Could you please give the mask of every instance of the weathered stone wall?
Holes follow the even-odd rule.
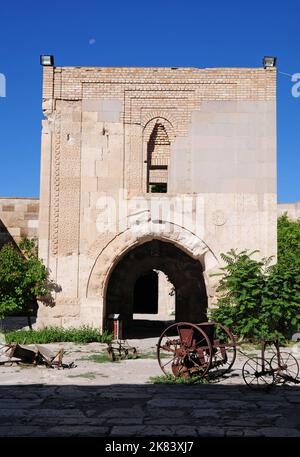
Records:
[[[278,206],[278,216],[280,216],[286,213],[291,220],[296,220],[300,218],[300,202],[296,202],[292,203],[279,203]]]
[[[19,242],[22,237],[34,238],[38,238],[38,229],[39,207],[39,199],[31,198],[0,198],[0,247],[7,242],[12,241]]]
[[[232,248],[260,249],[262,256],[276,254],[276,69],[234,68],[197,69],[193,68],[138,68],[44,67],[43,106],[44,115],[42,143],[39,243],[40,253],[62,291],[56,297],[56,306],[52,309],[39,308],[39,324],[75,325],[85,323],[102,326],[107,287],[112,270],[123,255],[135,246],[155,238],[172,243],[201,263],[209,302],[214,299],[216,282],[211,276],[221,264],[220,253]],[[159,195],[147,193],[147,163],[148,145],[153,131],[158,124],[164,132],[165,143],[168,147],[168,193]],[[183,199],[186,204],[180,214],[173,207],[167,212],[153,210],[154,203],[171,197]],[[128,208],[113,220],[112,210],[119,210]],[[132,204],[132,197],[140,199],[140,205]],[[120,202],[120,189],[125,191]]]
[[[0,217],[2,224],[2,228],[0,233],[1,241],[1,245],[4,244],[6,239],[12,239],[18,242],[22,236],[26,236],[30,238],[38,238],[39,200],[38,198],[23,197],[9,198],[0,198]],[[277,203],[277,211],[279,217],[285,213],[292,219],[296,219],[300,218],[300,202],[296,202],[292,203]]]

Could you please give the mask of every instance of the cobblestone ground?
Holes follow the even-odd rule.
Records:
[[[36,437],[81,436],[123,436],[127,437],[146,436],[283,436],[300,436],[300,388],[296,385],[278,386],[269,391],[253,391],[244,384],[240,370],[246,358],[239,356],[233,372],[220,383],[204,385],[172,385],[152,384],[148,382],[150,376],[161,375],[156,359],[142,359],[122,361],[117,363],[97,363],[86,358],[104,349],[104,345],[92,344],[81,346],[69,344],[63,344],[67,352],[64,362],[75,361],[77,368],[60,370],[42,367],[0,366],[0,436],[32,436]],[[156,340],[142,340],[130,342],[143,351],[154,352]],[[63,345],[46,345],[57,350]]]

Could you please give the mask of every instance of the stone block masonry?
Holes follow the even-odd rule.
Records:
[[[296,220],[300,218],[300,201],[292,203],[279,203],[278,206],[278,216],[280,216],[286,213],[291,220]]]
[[[39,200],[38,198],[0,198],[0,247],[2,247],[5,243],[14,241],[18,243],[22,237],[34,238],[38,238]]]
[[[39,308],[38,325],[80,325],[86,323],[102,328],[109,313],[124,312],[130,321],[134,308],[135,284],[141,275],[147,275],[151,269],[163,272],[176,283],[175,318],[179,316],[197,320],[215,300],[217,282],[212,276],[222,264],[220,254],[232,248],[260,250],[262,256],[276,255],[276,68],[203,68],[45,67],[43,78],[43,120],[39,228],[39,252],[62,291],[55,296],[56,306],[52,309]],[[190,208],[184,207],[179,215],[174,205],[167,211],[153,209],[155,202],[165,202],[172,199],[192,202]],[[195,262],[185,260],[191,271],[185,271],[187,281],[180,281],[182,252]],[[124,282],[130,271],[130,291],[118,286]],[[120,204],[120,190],[126,196]],[[125,206],[128,210],[125,214],[118,211]],[[109,204],[103,203],[103,198],[109,198]],[[151,284],[150,275],[145,284]],[[193,310],[193,316],[186,311]]]

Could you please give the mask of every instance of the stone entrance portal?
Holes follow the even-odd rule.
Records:
[[[41,187],[38,228],[39,242],[39,256],[51,273],[51,279],[62,289],[54,295],[55,307],[39,306],[37,325],[70,327],[86,325],[102,329],[110,313],[122,314],[126,324],[144,321],[150,322],[149,327],[169,316],[173,320],[186,320],[197,322],[206,319],[206,308],[216,303],[219,278],[215,275],[223,264],[222,254],[232,249],[258,251],[261,257],[276,256],[276,230],[277,210],[276,187],[276,68],[207,68],[65,67],[43,66],[43,115],[41,170]],[[36,213],[30,202],[26,206],[25,223],[20,227],[15,225],[23,206],[17,200],[13,207],[8,200],[0,202],[0,216],[12,236],[21,236],[24,230],[30,235],[36,226]]]
[[[188,255],[172,243],[158,240],[152,240],[136,247],[127,252],[116,265],[109,278],[106,295],[105,317],[113,313],[121,314],[126,332],[126,326],[130,327],[135,313],[156,314],[160,317],[159,312],[161,312],[161,320],[167,320],[164,303],[159,303],[159,291],[158,282],[159,272],[163,272],[174,288],[175,298],[175,312],[173,316],[169,316],[169,320],[199,322],[206,320],[207,298],[201,263]]]

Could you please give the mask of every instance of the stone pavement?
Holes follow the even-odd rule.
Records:
[[[150,376],[161,374],[156,359],[143,359],[123,361],[119,363],[98,363],[86,359],[86,354],[98,352],[101,345],[94,344],[78,346],[66,345],[69,351],[65,361],[75,360],[77,367],[70,370],[59,370],[42,367],[27,368],[19,367],[0,367],[0,437],[17,436],[43,437],[76,436],[107,436],[111,437],[162,436],[194,437],[199,436],[300,436],[300,386],[279,386],[267,392],[256,392],[245,386],[239,372],[239,368],[243,362],[242,357],[237,358],[236,370],[228,378],[217,384],[201,385],[156,385],[147,383]],[[144,348],[154,348],[148,341]],[[141,347],[146,343],[139,341]]]
[[[168,385],[115,385],[109,386],[43,386],[39,385],[5,386],[0,387],[0,436],[32,436],[36,437],[83,436],[124,436],[128,437],[145,436],[293,436],[300,436],[300,388],[277,387],[272,393],[253,392],[243,385],[206,385],[190,386]]]

